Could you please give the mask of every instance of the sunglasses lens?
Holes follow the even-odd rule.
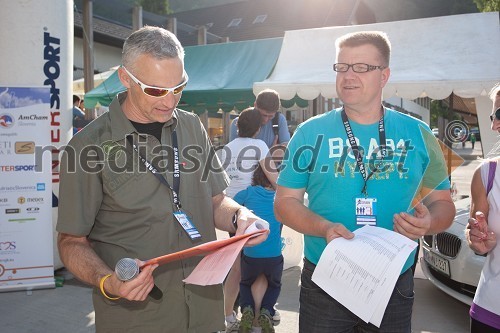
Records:
[[[495,112],[495,118],[498,120],[500,120],[500,108],[498,108]]]
[[[173,90],[173,93],[176,95],[182,92],[186,86],[188,84],[186,83],[182,85],[183,86],[178,87]]]
[[[146,87],[148,88],[144,88],[143,92],[150,96],[157,97],[161,97],[166,95],[169,91],[165,89],[160,89],[152,88]]]

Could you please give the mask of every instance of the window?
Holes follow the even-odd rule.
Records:
[[[267,14],[263,14],[265,15],[258,15],[253,22],[253,24],[262,23],[266,20],[267,16]]]
[[[240,18],[235,18],[237,19],[232,19],[228,26],[229,27],[235,27],[239,26],[240,22],[241,24],[242,19]]]

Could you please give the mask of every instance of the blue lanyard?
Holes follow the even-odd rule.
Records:
[[[180,169],[178,143],[177,135],[175,129],[172,133],[172,145],[174,153],[173,183],[173,187],[169,184],[167,180],[163,177],[155,166],[144,157],[140,153],[136,144],[133,142],[132,135],[128,135],[127,139],[132,146],[135,151],[138,155],[140,160],[146,167],[159,181],[170,189],[172,193],[173,203],[176,209],[176,210],[180,210],[182,206],[181,205],[179,195],[178,195],[180,187]]]

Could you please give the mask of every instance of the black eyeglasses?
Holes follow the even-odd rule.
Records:
[[[500,120],[500,108],[497,108],[494,114],[495,115],[490,115],[489,118],[490,116],[490,121],[492,122],[495,120],[493,119]]]
[[[387,68],[384,66],[376,66],[363,63],[348,64],[344,63],[335,63],[333,66],[333,70],[336,72],[347,72],[351,67],[353,71],[354,72],[359,73],[363,73],[379,69],[381,70]]]

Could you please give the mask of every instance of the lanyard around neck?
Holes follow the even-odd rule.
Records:
[[[176,209],[176,210],[180,210],[181,206],[179,195],[178,195],[180,187],[180,175],[178,143],[176,132],[175,129],[172,133],[172,146],[174,154],[173,175],[173,187],[169,184],[167,180],[162,176],[158,170],[153,164],[140,154],[137,145],[133,141],[132,135],[128,135],[127,139],[132,146],[134,150],[138,155],[140,160],[146,167],[159,181],[170,189],[172,193],[173,203]]]
[[[364,163],[363,162],[363,157],[356,142],[354,134],[348,118],[346,114],[344,107],[341,112],[341,116],[344,127],[348,140],[355,157],[357,165],[362,176],[364,181],[364,185],[361,192],[367,197],[367,182],[378,169],[376,165],[375,170],[371,170],[367,177],[367,175]],[[379,135],[379,144],[381,156],[380,160],[385,157],[387,153],[385,132],[384,117],[385,111],[382,106],[382,116],[379,121],[378,127]]]

